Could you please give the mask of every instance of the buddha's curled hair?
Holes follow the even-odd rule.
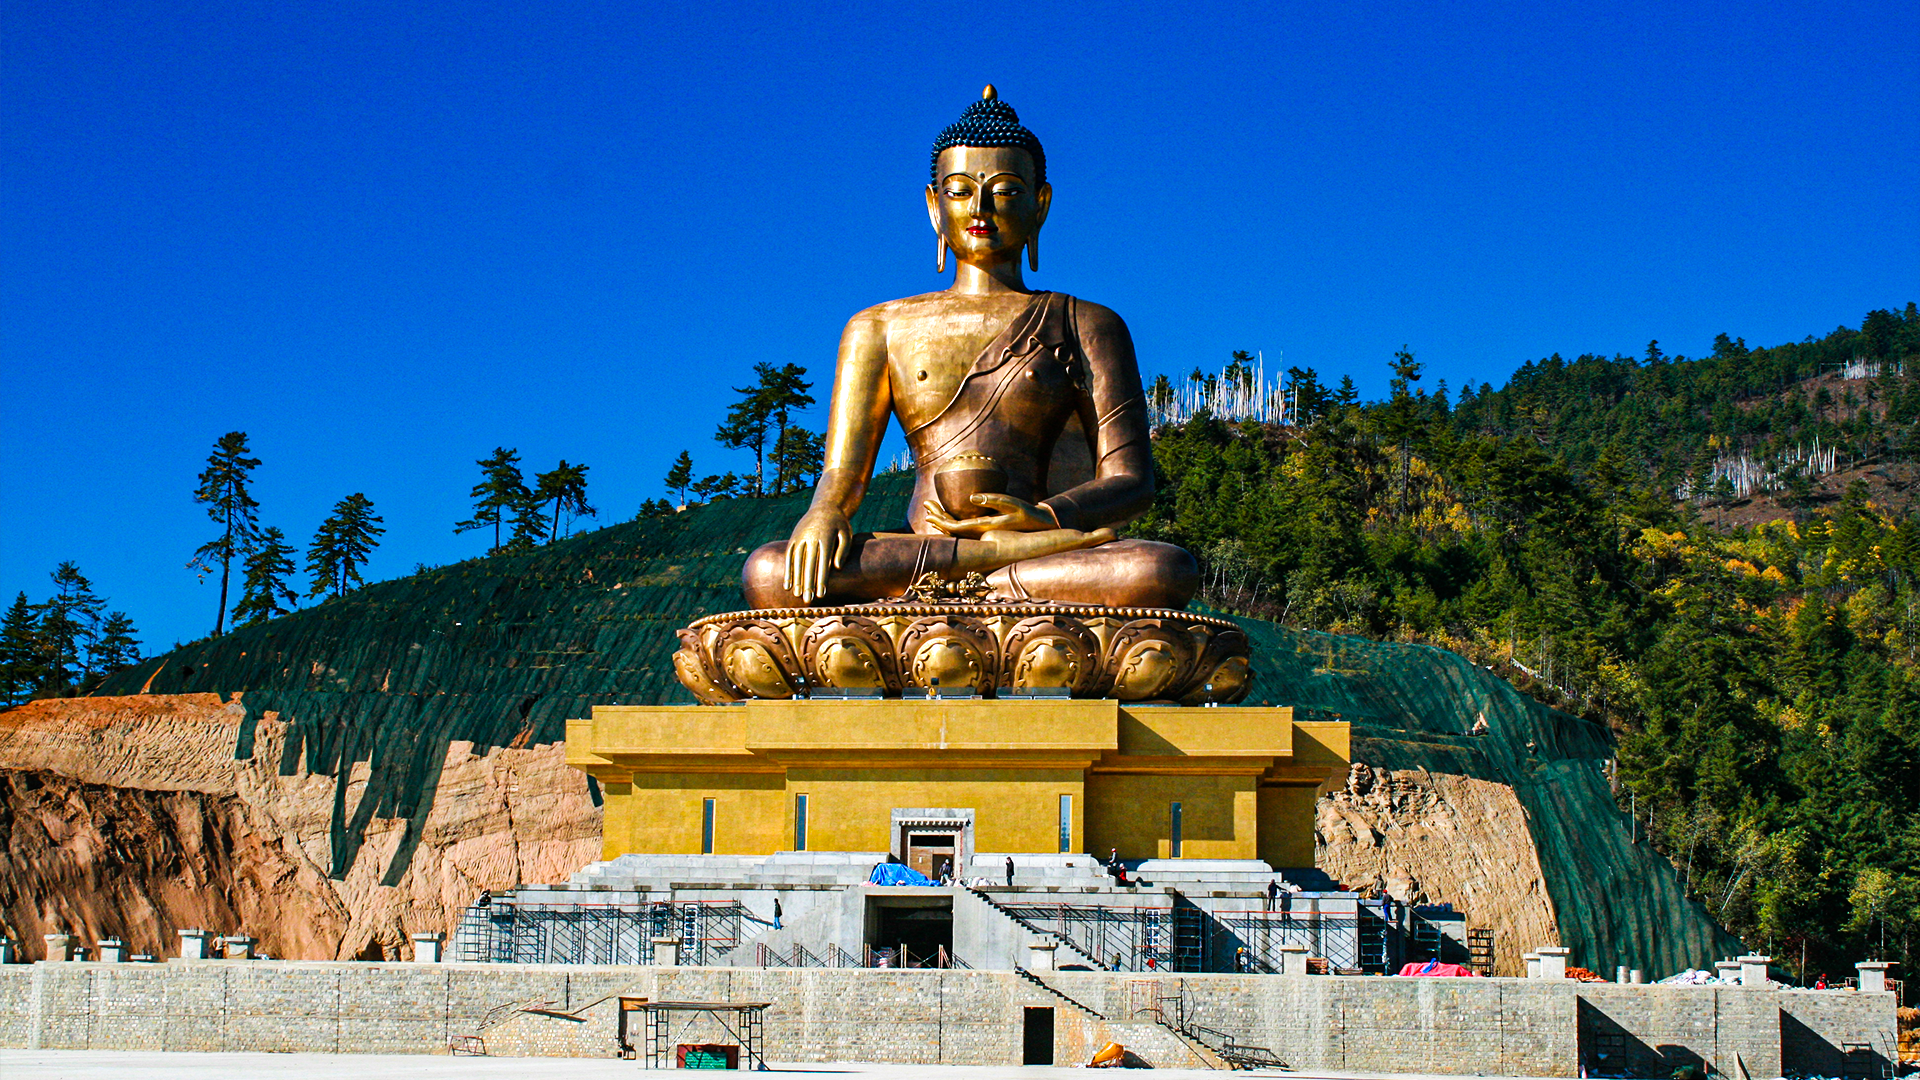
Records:
[[[1033,181],[1036,187],[1046,183],[1046,168],[1044,152],[1037,137],[1022,125],[1014,109],[1004,102],[991,97],[972,103],[957,121],[942,131],[933,143],[930,170],[933,180],[938,181],[938,157],[942,151],[957,146],[982,148],[1019,147],[1027,150],[1035,163],[1036,175]]]

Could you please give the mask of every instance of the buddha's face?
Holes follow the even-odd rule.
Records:
[[[1036,185],[1031,181],[1036,171],[1031,155],[1023,148],[950,147],[938,156],[938,180],[928,187],[926,198],[931,221],[960,259],[977,265],[1017,259],[1028,240],[1035,236],[1047,217],[1051,193],[1050,185]]]

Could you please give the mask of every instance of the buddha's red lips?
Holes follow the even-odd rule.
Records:
[[[966,230],[969,235],[976,236],[988,236],[993,234],[996,230],[990,226],[971,226]]]

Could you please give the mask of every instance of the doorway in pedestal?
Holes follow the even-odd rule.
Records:
[[[865,942],[876,958],[884,959],[886,967],[950,967],[953,944],[953,901],[950,895],[919,892],[906,895],[880,895],[867,897]]]
[[[947,869],[957,878],[964,875],[968,859],[973,853],[974,812],[970,809],[936,808],[895,808],[891,815],[891,853],[894,859],[938,882]]]
[[[931,879],[940,880],[945,872],[950,872],[955,865],[957,832],[951,831],[941,832],[919,831],[908,831],[905,841],[906,864]]]

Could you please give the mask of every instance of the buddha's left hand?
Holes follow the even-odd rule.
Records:
[[[988,493],[972,495],[971,501],[976,505],[999,511],[994,515],[961,519],[954,518],[933,499],[923,502],[927,524],[940,533],[957,537],[978,538],[991,531],[1034,532],[1057,529],[1059,525],[1052,515],[1033,504],[1005,494]]]

